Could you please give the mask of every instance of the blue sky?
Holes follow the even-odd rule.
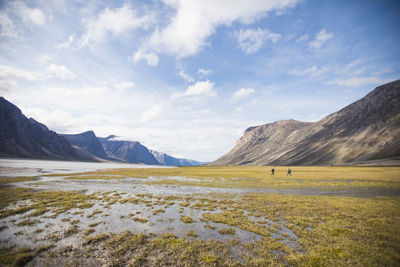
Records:
[[[400,78],[400,1],[340,1],[258,0],[234,1],[229,0],[91,1],[60,1],[34,0],[30,1],[0,1],[0,94],[20,107],[25,114],[38,120],[59,133],[77,133],[93,129],[98,136],[115,134],[124,139],[139,141],[151,149],[168,153],[174,156],[211,161],[228,152],[247,127],[284,119],[294,119],[304,121],[316,121],[362,97],[377,86]]]

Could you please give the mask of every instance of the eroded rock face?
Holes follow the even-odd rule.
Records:
[[[93,131],[88,131],[78,134],[65,134],[61,135],[63,136],[74,146],[76,146],[88,152],[96,157],[103,159],[108,159],[108,157],[105,152],[101,143],[98,139]]]
[[[20,109],[2,97],[0,97],[0,156],[7,157],[18,157],[42,159],[84,160],[91,160],[80,155],[65,138],[50,130],[44,125],[31,118],[29,119],[23,115]]]
[[[363,98],[334,113],[329,115],[317,122],[313,123],[301,122],[293,120],[279,121],[259,126],[248,128],[232,150],[227,154],[215,161],[210,165],[242,165],[246,164],[259,165],[315,165],[338,164],[400,157],[400,81],[398,80],[378,87]]]
[[[130,163],[138,163],[154,165],[161,165],[150,152],[147,148],[138,142],[130,141],[123,141],[113,140],[115,136],[110,136],[106,138],[99,138],[100,141],[108,157],[117,160]]]
[[[204,163],[197,161],[188,159],[178,158],[173,157],[165,153],[160,152],[152,150],[149,150],[160,164],[164,165],[173,166],[196,166],[204,164]]]

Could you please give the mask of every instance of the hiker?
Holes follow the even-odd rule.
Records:
[[[274,176],[274,172],[275,172],[274,168],[272,168],[271,173],[272,176]]]
[[[288,171],[287,176],[291,176],[291,172],[292,172],[290,168],[288,168]]]

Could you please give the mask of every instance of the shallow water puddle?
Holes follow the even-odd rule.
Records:
[[[47,212],[40,216],[31,217],[31,212],[9,216],[3,219],[1,225],[6,227],[0,234],[1,246],[5,247],[13,245],[33,247],[38,245],[79,246],[87,236],[105,233],[116,233],[127,231],[160,235],[167,233],[171,233],[181,238],[187,237],[189,232],[194,237],[204,240],[214,239],[224,241],[235,239],[245,243],[259,240],[262,236],[233,226],[229,226],[220,223],[206,222],[202,219],[205,212],[210,212],[207,208],[200,208],[196,206],[186,206],[188,202],[184,197],[189,198],[192,205],[196,203],[196,199],[182,193],[187,193],[184,189],[179,197],[164,194],[171,191],[164,189],[160,195],[154,194],[154,190],[138,190],[142,193],[135,194],[118,191],[106,192],[97,190],[94,195],[99,196],[100,200],[94,202],[92,207],[84,209],[71,209],[64,213],[56,214],[52,211]],[[221,234],[219,231],[228,227],[233,229],[233,234]],[[192,222],[186,223],[182,220],[182,216],[189,216]],[[217,207],[213,212],[221,212]],[[107,187],[108,191],[116,188]],[[93,193],[93,188],[86,193]],[[71,187],[75,189],[84,187]],[[38,184],[43,187],[46,184]],[[24,205],[28,204],[24,201]],[[17,208],[19,205],[12,208]]]

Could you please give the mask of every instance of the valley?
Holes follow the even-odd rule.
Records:
[[[4,264],[33,266],[51,264],[55,262],[65,265],[117,265],[152,266],[157,264],[183,266],[187,264],[203,266],[216,265],[220,266],[311,265],[377,265],[382,264],[393,265],[399,260],[398,247],[400,230],[396,222],[400,219],[399,207],[400,195],[400,167],[292,167],[292,176],[287,176],[287,167],[274,166],[276,176],[271,176],[271,166],[241,166],[233,167],[125,168],[73,173],[59,173],[27,177],[1,179],[1,211],[0,240],[3,245],[0,254],[0,261]]]

